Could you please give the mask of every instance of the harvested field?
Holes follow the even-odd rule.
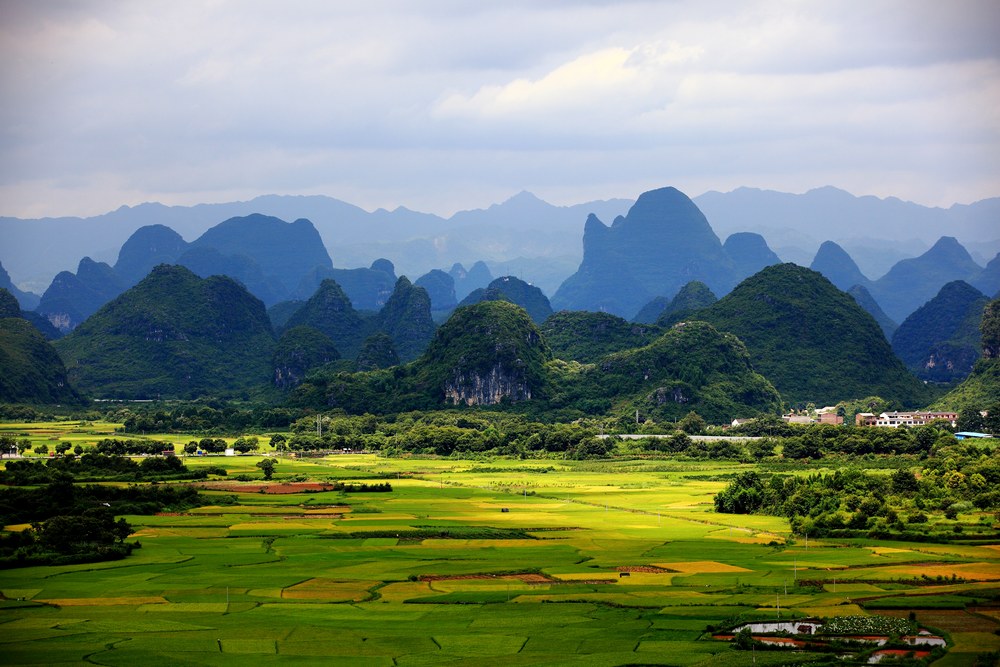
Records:
[[[67,598],[39,599],[36,601],[61,607],[102,606],[136,606],[146,604],[167,604],[168,600],[161,596],[143,596],[139,597],[123,597]]]
[[[666,572],[671,572],[689,574],[736,573],[753,571],[746,568],[714,561],[689,561],[689,562],[655,563],[654,566]]]
[[[883,615],[904,618],[912,611],[916,614],[918,621],[922,624],[933,627],[946,632],[986,632],[991,633],[1000,628],[1000,621],[994,621],[969,611],[955,610],[919,609],[919,600],[915,600],[913,610],[881,610],[877,613]]]

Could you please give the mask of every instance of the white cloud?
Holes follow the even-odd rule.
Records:
[[[1000,3],[853,0],[822,4],[792,0],[643,2],[487,2],[379,0],[367,3],[217,1],[189,4],[152,0],[141,3],[0,3],[0,91],[6,103],[0,108],[0,213],[95,213],[142,199],[205,200],[243,193],[318,191],[380,207],[400,204],[440,211],[527,188],[580,200],[616,195],[634,198],[643,188],[672,183],[698,191],[748,185],[791,190],[827,184],[943,205],[1000,194],[1000,116],[1000,58],[993,30],[1000,22]]]

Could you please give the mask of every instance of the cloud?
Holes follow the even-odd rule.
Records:
[[[748,184],[787,191],[831,184],[865,194],[896,195],[925,203],[946,204],[999,194],[1000,57],[993,31],[1000,22],[1000,3],[855,0],[819,4],[791,0],[642,2],[491,2],[375,0],[369,3],[267,2],[248,0],[181,3],[151,0],[132,4],[102,2],[4,3],[0,6],[0,95],[0,184],[4,213],[95,213],[149,198],[189,204],[244,193],[321,192],[372,206],[422,206],[442,214],[455,206],[479,206],[522,189],[556,193],[566,201],[611,196],[633,197],[647,187],[674,183],[697,193]]]

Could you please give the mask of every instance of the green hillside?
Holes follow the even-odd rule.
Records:
[[[397,281],[392,293],[381,310],[372,322],[372,329],[388,334],[399,357],[404,362],[413,361],[423,352],[434,335],[435,327],[431,314],[431,301],[427,291],[421,287],[415,286],[403,275]]]
[[[303,325],[286,330],[277,342],[273,356],[274,382],[277,387],[283,389],[291,388],[300,384],[309,370],[338,359],[340,355],[331,339],[315,328]]]
[[[275,342],[263,304],[232,279],[219,276],[201,279],[187,269],[179,266],[160,265],[138,284],[107,304],[56,345],[66,365],[70,379],[79,388],[98,397],[134,398],[221,396],[233,396],[266,386],[271,376],[271,363]]]
[[[989,302],[984,309],[980,327],[982,346],[982,357],[975,365],[970,375],[957,387],[934,403],[932,408],[955,410],[996,410],[1000,405],[1000,297]]]
[[[367,373],[350,373],[321,369],[293,393],[290,404],[335,407],[351,413],[394,412],[440,407],[451,404],[487,406],[498,405],[526,413],[567,415],[639,413],[662,420],[676,420],[694,409],[712,421],[727,422],[735,417],[777,412],[782,404],[775,388],[751,368],[746,348],[734,335],[722,333],[702,322],[682,324],[656,337],[654,327],[630,324],[615,316],[590,313],[559,313],[545,323],[548,330],[557,332],[556,339],[571,340],[574,330],[596,332],[605,339],[577,348],[592,356],[604,346],[639,342],[640,346],[612,354],[597,355],[594,364],[553,359],[547,341],[522,308],[501,300],[460,307],[438,331],[424,355],[411,364]],[[636,334],[625,333],[632,328],[643,330]]]
[[[631,413],[637,409],[641,416],[652,416],[660,420],[676,420],[693,410],[713,423],[726,423],[735,418],[778,412],[781,408],[781,397],[769,381],[753,370],[746,347],[735,335],[720,332],[705,322],[689,322],[677,325],[646,346],[609,355],[592,364],[578,369],[554,366],[551,378],[553,386],[549,393],[553,407],[586,408],[589,400],[602,399],[617,412]]]
[[[584,363],[593,363],[602,357],[612,353],[647,345],[663,333],[662,329],[654,325],[629,322],[622,318],[608,313],[581,311],[560,311],[547,319],[541,327],[541,331],[556,358]]]
[[[708,286],[699,281],[692,281],[684,285],[670,303],[660,314],[655,321],[658,326],[668,327],[687,318],[695,312],[708,307],[715,303],[718,299]]]
[[[32,324],[21,317],[0,317],[0,403],[79,403],[81,399],[69,383],[65,366],[53,347]],[[0,294],[15,298],[4,290],[0,290]]]
[[[912,313],[898,328],[892,338],[892,348],[902,361],[919,377],[926,380],[949,382],[966,377],[979,357],[981,342],[979,331],[983,310],[989,299],[977,289],[963,281],[954,281],[943,286],[936,296]]]
[[[721,331],[732,332],[745,343],[755,369],[771,381],[785,400],[793,404],[812,402],[831,406],[844,399],[875,395],[915,408],[929,402],[928,390],[896,358],[875,320],[848,295],[835,287],[819,273],[790,263],[768,267],[742,282],[732,292],[712,306],[699,312],[696,317],[712,324]]]
[[[314,294],[285,321],[285,329],[303,325],[310,326],[322,332],[331,339],[344,358],[351,359],[355,357],[366,335],[367,324],[362,317],[354,308],[350,300],[338,283],[331,279],[324,279]]]

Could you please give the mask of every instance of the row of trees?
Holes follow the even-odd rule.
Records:
[[[37,460],[10,460],[0,472],[0,483],[19,486],[50,483],[66,477],[78,481],[136,481],[204,479],[210,474],[226,474],[225,469],[220,467],[200,468],[196,471],[190,471],[178,457],[147,457],[138,462],[129,458],[89,452],[79,457],[71,456]]]

